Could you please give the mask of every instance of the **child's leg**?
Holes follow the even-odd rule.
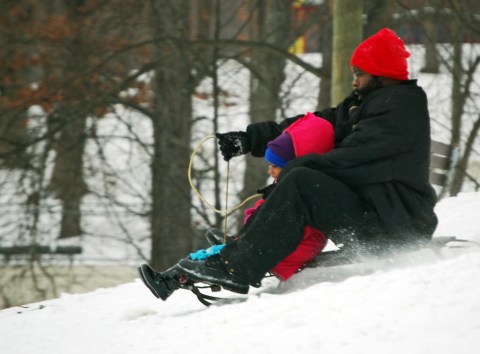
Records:
[[[283,281],[287,280],[300,269],[301,269],[304,264],[313,260],[323,249],[326,245],[328,240],[322,232],[314,228],[305,225],[304,234],[304,238],[295,250],[295,251],[285,258],[273,268],[272,273]]]

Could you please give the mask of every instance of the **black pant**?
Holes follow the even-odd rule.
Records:
[[[366,227],[364,215],[366,211],[364,204],[357,194],[347,185],[321,172],[302,167],[293,170],[284,176],[263,204],[256,212],[253,219],[243,231],[238,241],[226,245],[220,255],[231,272],[236,274],[251,283],[259,282],[266,273],[272,269],[282,260],[296,249],[303,237],[304,226],[311,226],[320,230],[335,243],[348,243],[357,241],[357,235],[363,231]]]

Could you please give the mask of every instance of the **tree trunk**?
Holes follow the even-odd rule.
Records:
[[[2,92],[3,90],[7,91],[5,87],[0,87],[0,116],[2,117],[0,121],[0,159],[2,159],[2,165],[11,168],[26,168],[29,164],[30,157],[25,151],[24,147],[28,145],[29,139],[27,128],[27,112],[23,110],[3,110],[1,96],[5,96],[9,92]]]
[[[251,63],[250,94],[250,117],[252,123],[271,120],[275,120],[277,111],[280,107],[280,90],[285,78],[285,59],[268,51],[252,50]],[[292,42],[290,29],[291,1],[260,1],[258,5],[257,22],[252,35],[252,39],[278,46],[287,50]],[[265,186],[267,179],[267,165],[265,160],[248,156],[246,160],[246,166],[244,178],[244,186],[240,196],[241,200],[256,193],[256,189]],[[239,220],[243,220],[243,215],[239,215]]]
[[[329,0],[324,6],[323,23],[323,27],[321,35],[322,37],[322,68],[325,75],[321,78],[318,102],[317,103],[317,110],[321,110],[327,107],[330,107],[332,103],[331,95],[332,77],[332,41],[333,29],[332,12],[333,0]]]
[[[352,53],[362,40],[363,26],[362,22],[363,6],[363,1],[355,0],[335,0],[333,10],[333,44],[332,67],[332,105],[335,105],[342,101],[352,90],[352,76],[349,63]]]
[[[436,74],[439,73],[439,66],[438,51],[436,45],[437,40],[437,36],[436,21],[433,20],[433,14],[428,14],[423,22],[424,33],[425,49],[425,64],[421,70],[421,72],[428,73],[432,73]]]
[[[64,79],[63,83],[65,96],[64,101],[57,104],[55,110],[49,117],[49,127],[59,131],[54,139],[55,163],[49,187],[53,190],[62,203],[62,217],[59,238],[66,238],[81,235],[81,202],[83,197],[87,192],[87,186],[84,179],[83,166],[83,157],[86,140],[86,120],[93,110],[92,104],[84,102],[82,95],[88,96],[92,88],[88,79],[84,79],[85,68],[89,66],[89,43],[83,38],[81,33],[77,33],[68,39],[64,45],[62,59],[65,65],[55,69]],[[66,18],[74,24],[82,23],[85,17],[81,9],[82,4],[72,3],[63,3]],[[74,78],[70,82],[64,78],[68,77]],[[63,5],[57,2],[56,6]]]
[[[82,235],[80,206],[83,197],[87,192],[87,187],[83,175],[83,156],[86,138],[85,134],[86,124],[86,119],[79,108],[79,112],[73,113],[61,103],[55,114],[51,116],[50,120],[55,120],[54,124],[50,123],[52,129],[59,129],[59,135],[54,144],[56,156],[55,157],[55,163],[50,184],[50,188],[62,202],[62,217],[59,238],[65,238]]]
[[[393,26],[393,20],[394,6],[397,0],[377,0],[373,1],[372,0],[368,1],[365,1],[366,20],[365,29],[365,38],[373,35],[381,29],[386,27],[391,29]]]
[[[452,109],[451,117],[452,125],[451,145],[461,146],[462,115],[463,115],[465,99],[464,93],[462,89],[462,84],[464,76],[464,72],[462,64],[462,52],[464,28],[459,19],[455,19],[453,24],[454,28],[452,37],[454,41],[453,46],[453,57],[452,80],[452,93],[451,95]],[[456,195],[461,188],[463,177],[463,173],[460,169],[456,169],[454,173],[453,180],[449,187],[450,195]]]
[[[152,26],[154,37],[171,39],[156,42],[154,48],[155,59],[159,60],[159,64],[155,71],[153,85],[155,93],[154,102],[153,132],[154,138],[154,152],[152,165],[151,263],[157,269],[161,270],[171,266],[191,251],[194,233],[191,228],[190,205],[190,190],[187,177],[187,170],[190,154],[190,141],[192,110],[191,98],[193,89],[186,47],[174,38],[185,39],[178,37],[189,33],[188,22],[188,10],[183,2],[159,1],[151,1],[152,11]]]

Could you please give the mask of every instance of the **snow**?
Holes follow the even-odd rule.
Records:
[[[252,289],[242,302],[205,307],[188,291],[178,290],[165,303],[155,298],[139,279],[116,287],[99,289],[85,294],[63,294],[58,298],[0,310],[0,354],[61,354],[88,353],[92,354],[181,353],[267,353],[410,354],[475,353],[480,345],[480,245],[463,248],[425,249],[381,260],[366,260],[362,263],[328,268],[306,269],[283,284],[273,278],[266,278],[261,289]],[[88,232],[82,245],[88,258],[80,258],[80,264],[114,263],[140,264],[138,253],[148,254],[148,226],[144,219],[125,213],[118,205],[110,206],[111,220],[100,212],[101,196],[113,194],[121,203],[126,201],[140,215],[144,214],[143,205],[148,205],[150,176],[141,163],[149,160],[148,146],[151,142],[149,122],[137,114],[118,107],[118,111],[98,122],[98,134],[105,140],[103,148],[109,157],[109,165],[93,157],[98,155],[98,148],[92,142],[87,149],[91,157],[86,159],[90,171],[100,170],[107,177],[89,176],[103,182],[88,183],[100,197],[85,197],[87,212],[84,227]],[[458,197],[442,199],[436,208],[440,222],[434,236],[454,236],[480,243],[480,192],[474,192],[468,185]],[[450,83],[448,74],[424,74],[419,71],[421,64],[414,61],[412,74],[427,91],[432,119],[432,138],[449,142]],[[230,92],[221,111],[222,131],[243,129],[248,113],[245,94],[248,82],[242,69],[225,62],[221,82]],[[290,96],[281,112],[282,117],[297,114],[317,100],[318,82],[308,74],[291,77],[284,86],[302,89]],[[45,240],[57,235],[55,214],[42,222]],[[209,100],[196,100],[195,107],[198,116],[212,116]],[[211,127],[198,125],[194,130],[193,145],[211,133]],[[130,128],[142,144],[128,146],[122,138]],[[124,242],[123,229],[129,235],[140,235],[135,241],[141,252]],[[471,120],[477,116],[478,108],[472,99],[466,110]],[[423,58],[423,47],[411,46],[412,59]],[[33,107],[30,114],[38,119],[41,128],[42,112]],[[207,81],[198,90],[208,94],[210,87]],[[0,197],[8,203],[11,197],[4,189]],[[471,125],[471,121],[463,125],[463,137]],[[222,292],[218,296],[241,297],[232,293]],[[15,230],[9,229],[2,234],[17,235]],[[319,60],[319,55],[309,55],[308,60]],[[117,180],[109,180],[114,174],[122,176]]]
[[[284,284],[271,277],[265,280],[262,288],[252,290],[242,302],[205,307],[189,291],[179,290],[164,302],[155,298],[139,279],[113,288],[102,288],[86,294],[63,294],[59,298],[7,309],[0,311],[0,337],[2,353],[28,354],[35,353],[63,354],[68,353],[113,354],[130,353],[249,353],[370,353],[409,354],[474,353],[480,345],[480,246],[472,244],[464,248],[444,248],[436,252],[430,249],[424,249],[381,260],[366,260],[362,263],[328,268],[306,269]],[[440,220],[435,236],[453,235],[480,243],[478,212],[480,208],[480,193],[471,192],[444,199],[438,204],[436,210]],[[222,290],[221,296],[238,296]]]

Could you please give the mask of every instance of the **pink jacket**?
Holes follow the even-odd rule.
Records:
[[[322,154],[332,150],[334,146],[334,130],[332,124],[328,121],[309,112],[285,129],[282,134],[286,132],[291,136],[294,147],[295,156],[298,157],[313,153]],[[261,200],[257,201],[253,207],[245,210],[245,215],[244,222],[245,224],[255,211],[264,201],[262,198]]]

